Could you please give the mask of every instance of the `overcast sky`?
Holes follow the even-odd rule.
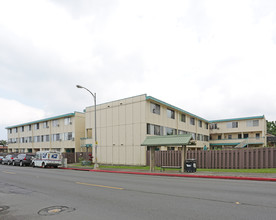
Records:
[[[142,94],[150,95],[204,118],[208,120],[264,115],[268,121],[276,120],[276,0],[270,0],[155,0],[93,0],[0,0],[0,139],[6,139],[8,135],[4,127],[76,111],[82,111],[87,106],[93,105],[93,99],[87,91],[75,88],[77,83],[97,93],[97,102],[101,103]]]

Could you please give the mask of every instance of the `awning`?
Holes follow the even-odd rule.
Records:
[[[176,146],[189,145],[193,143],[191,143],[192,135],[190,134],[183,134],[181,135],[177,135],[159,136],[147,136],[143,143],[142,142],[141,146]]]

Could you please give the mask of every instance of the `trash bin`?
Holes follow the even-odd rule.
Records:
[[[185,172],[196,172],[196,160],[194,159],[186,159],[185,164],[185,170],[184,168]]]

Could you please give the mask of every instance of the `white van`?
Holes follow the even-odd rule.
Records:
[[[52,167],[56,168],[62,164],[62,155],[60,152],[50,151],[38,151],[40,152],[36,152],[35,158],[33,159],[32,164],[33,167],[41,167],[45,168],[48,167]]]

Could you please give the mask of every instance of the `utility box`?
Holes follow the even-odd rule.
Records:
[[[197,170],[196,165],[196,160],[194,159],[186,159],[185,164],[185,169],[184,167],[185,172],[196,172],[196,168]]]

